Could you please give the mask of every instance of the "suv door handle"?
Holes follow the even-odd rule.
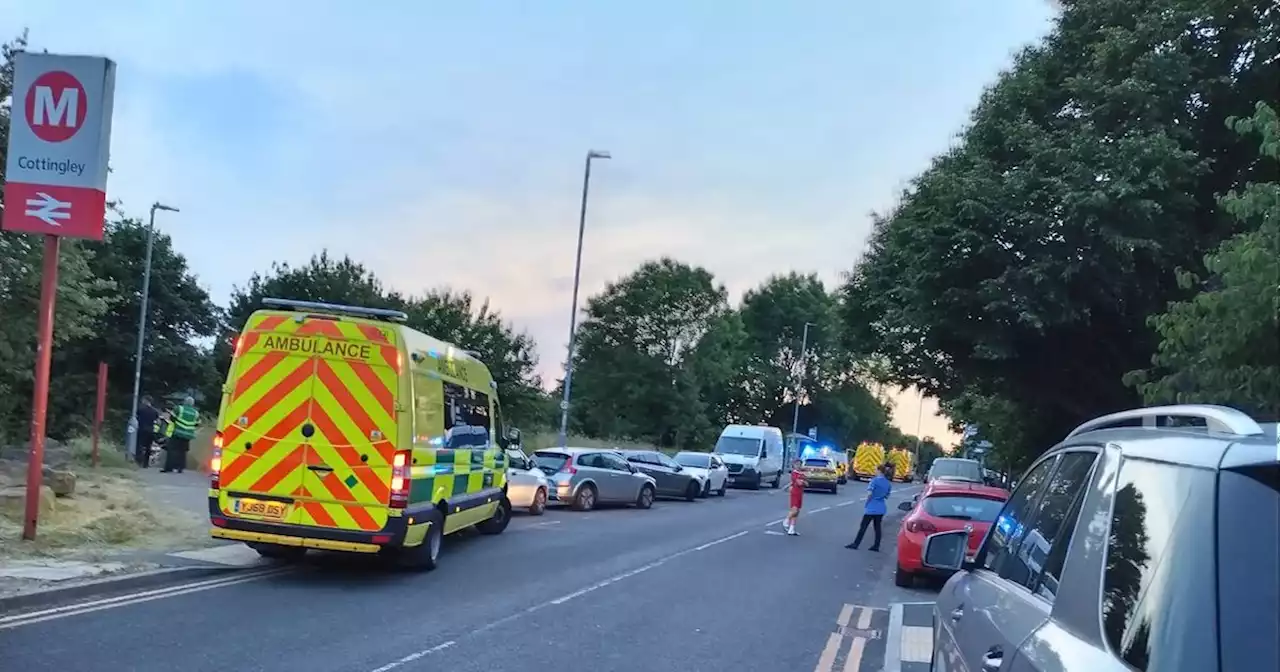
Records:
[[[995,672],[1000,669],[1003,661],[1003,655],[1001,647],[995,646],[988,650],[982,660],[982,666],[981,668],[983,672]]]
[[[951,618],[953,622],[957,621],[961,619],[964,613],[963,607],[958,607],[951,612]]]

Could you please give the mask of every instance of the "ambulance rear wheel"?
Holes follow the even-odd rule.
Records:
[[[477,525],[477,529],[483,534],[490,535],[494,535],[501,534],[507,527],[511,518],[511,504],[507,498],[503,496],[494,512],[493,516],[487,520]]]
[[[269,559],[290,562],[295,562],[303,558],[306,552],[306,547],[291,546],[263,543],[253,543],[249,546],[254,549],[261,557]]]
[[[428,527],[423,542],[416,546],[399,548],[395,556],[398,565],[403,568],[416,571],[427,571],[434,570],[438,565],[438,561],[443,541],[444,516],[438,510],[433,510],[425,516]]]

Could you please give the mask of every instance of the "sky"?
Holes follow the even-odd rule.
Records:
[[[443,287],[473,292],[538,341],[543,378],[557,380],[565,357],[584,155],[589,148],[610,151],[614,159],[594,163],[582,273],[584,298],[647,260],[666,255],[713,270],[736,302],[743,292],[778,272],[816,272],[833,288],[862,252],[873,212],[889,209],[908,182],[954,141],[981,94],[1019,49],[1048,33],[1054,10],[1045,0],[899,0],[891,2],[725,0],[389,2],[212,2],[57,0],[0,0],[0,40],[29,28],[32,47],[59,53],[106,55],[118,62],[108,195],[137,217],[156,200],[181,209],[157,217],[213,298],[224,306],[233,288],[277,261],[300,263],[324,249],[362,261],[392,287],[410,294]],[[897,396],[895,423],[907,432],[952,437],[934,403],[906,390]]]

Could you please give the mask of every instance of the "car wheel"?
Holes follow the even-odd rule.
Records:
[[[432,510],[426,517],[426,522],[428,526],[426,535],[422,543],[416,546],[397,549],[396,558],[398,565],[403,568],[418,571],[427,571],[434,570],[438,565],[438,560],[442,545],[444,516],[437,510]]]
[[[696,480],[691,480],[686,489],[685,498],[686,500],[691,502],[696,500],[701,492],[701,488]]]
[[[500,534],[508,527],[511,517],[511,512],[512,508],[509,500],[504,495],[500,501],[491,518],[477,525],[477,529],[483,534],[490,535],[495,535]]]
[[[645,484],[642,488],[638,496],[636,503],[636,507],[640,509],[648,509],[652,507],[654,501],[655,495],[653,488],[649,485]]]
[[[528,509],[529,514],[535,516],[541,515],[546,511],[547,497],[547,491],[540,487],[536,492],[532,503]]]
[[[709,480],[704,483],[699,497],[704,498],[709,497],[711,493],[711,486]]]
[[[839,486],[837,485],[833,485],[830,490],[830,491],[833,495],[838,494]]]
[[[777,489],[780,487],[781,479],[781,470],[777,475],[773,481],[771,486],[773,489]]]
[[[580,511],[589,511],[593,509],[596,503],[596,491],[594,486],[588,483],[582,486],[578,491],[573,501],[573,508]]]
[[[723,497],[726,495],[727,487],[727,478],[722,484],[717,493],[717,497]]]
[[[906,588],[909,588],[913,586],[915,582],[915,578],[913,574],[904,570],[900,566],[896,568],[894,579],[895,586]]]

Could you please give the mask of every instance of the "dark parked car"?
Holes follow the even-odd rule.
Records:
[[[683,498],[692,501],[698,497],[702,489],[702,484],[696,476],[688,472],[672,458],[658,451],[632,450],[619,451],[631,465],[641,472],[652,477],[657,483],[657,494],[661,497]]]

